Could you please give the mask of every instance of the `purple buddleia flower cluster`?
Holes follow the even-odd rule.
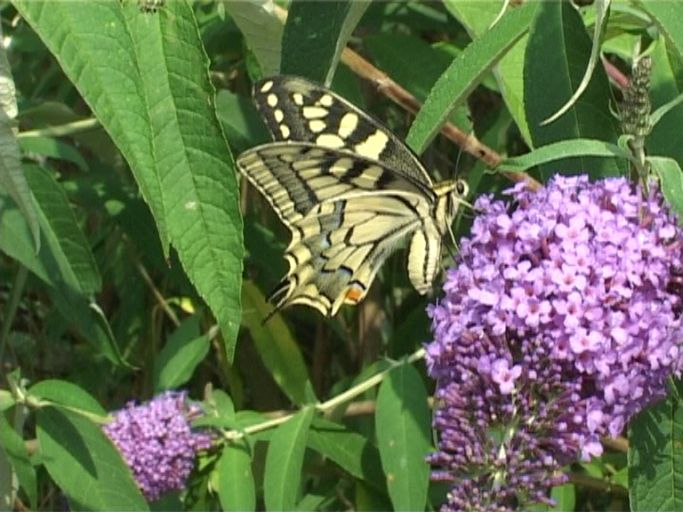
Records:
[[[146,498],[150,501],[154,501],[167,491],[183,489],[187,478],[193,469],[197,451],[208,449],[211,444],[211,436],[205,433],[193,432],[189,420],[201,412],[198,406],[188,404],[186,392],[174,392],[168,391],[141,405],[130,402],[122,409],[114,413],[114,420],[103,427],[106,434],[116,446],[131,469],[138,485]]]
[[[444,510],[509,510],[533,502],[548,502],[548,488],[564,481],[560,468],[578,457],[585,459],[602,453],[601,437],[619,435],[631,417],[646,405],[664,396],[667,376],[683,371],[683,332],[681,282],[683,263],[683,235],[654,183],[647,194],[624,178],[610,178],[591,184],[586,177],[554,177],[544,189],[532,193],[520,184],[509,191],[513,204],[480,196],[474,208],[481,213],[474,221],[470,238],[461,242],[457,267],[448,271],[444,287],[445,297],[430,309],[434,340],[427,347],[428,373],[437,380],[435,426],[439,434],[438,451],[430,457],[435,477],[452,485]]]

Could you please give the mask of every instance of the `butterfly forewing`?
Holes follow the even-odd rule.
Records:
[[[320,147],[306,142],[277,142],[253,148],[239,156],[238,163],[239,168],[255,187],[265,196],[281,219],[288,225],[306,215],[313,207],[322,202],[336,200],[363,192],[383,194],[409,194],[431,198],[435,197],[431,190],[402,176],[383,164],[367,159],[346,151]]]
[[[394,135],[377,121],[332,91],[299,77],[279,76],[265,79],[257,83],[254,88],[254,100],[266,123],[274,139],[282,141],[302,141],[333,149],[344,149],[373,160],[380,161],[397,172],[431,187],[432,182],[424,167],[414,153]]]

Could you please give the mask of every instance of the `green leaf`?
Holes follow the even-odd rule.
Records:
[[[591,43],[580,15],[572,4],[564,2],[541,2],[532,26],[526,52],[524,74],[525,89],[524,93],[526,113],[533,146],[538,147],[562,140],[576,138],[593,139],[616,143],[618,136],[616,120],[609,111],[611,96],[608,82],[602,67],[596,69],[585,91],[572,107],[560,119],[546,126],[540,126],[541,122],[559,109],[579,86],[591,54]],[[593,178],[620,174],[622,167],[615,160],[589,157],[577,157],[556,162],[551,166],[541,166],[545,178],[556,170],[571,172],[588,172]]]
[[[70,162],[74,164],[82,171],[88,171],[89,167],[87,162],[76,148],[55,138],[38,136],[28,137],[19,138],[18,142],[22,151],[31,155],[37,155]]]
[[[244,306],[243,321],[251,336],[264,364],[269,371],[280,388],[294,403],[299,405],[316,401],[305,362],[299,348],[281,315],[277,313],[263,323],[272,309],[259,289],[250,281],[243,281],[242,298]]]
[[[669,53],[665,39],[660,37],[653,45],[652,54],[652,69],[650,94],[653,107],[658,110],[681,96],[683,90],[675,79],[676,71],[675,54]],[[646,140],[647,152],[654,155],[671,157],[678,161],[679,165],[683,165],[683,134],[679,128],[683,123],[683,105],[679,104],[670,110],[658,120],[653,118],[654,126]]]
[[[351,431],[343,425],[319,418],[315,418],[309,433],[308,446],[322,455],[330,459],[354,477],[364,480],[379,491],[386,492],[385,484],[378,450],[367,438],[358,433]]]
[[[490,30],[474,41],[455,59],[435,84],[412,125],[406,139],[407,144],[418,153],[422,152],[438,132],[442,125],[453,110],[465,101],[467,97],[481,81],[484,76],[527,30],[537,8],[537,3],[533,2],[524,5],[508,13]]]
[[[37,496],[37,481],[36,472],[31,462],[22,437],[15,431],[5,418],[4,414],[0,414],[0,451],[4,451],[8,461],[10,462],[18,480],[19,484],[24,490],[29,499],[29,503],[32,508],[37,508],[38,501]],[[10,477],[10,473],[6,476]]]
[[[313,407],[306,407],[277,428],[271,439],[266,457],[264,479],[264,497],[266,509],[270,511],[285,510],[293,510],[297,502],[301,480],[304,455],[310,426],[315,411]]]
[[[635,2],[638,5],[650,15],[662,34],[666,39],[668,48],[677,55],[678,59],[683,61],[683,5],[678,2],[673,2],[669,0],[640,0]]]
[[[99,426],[73,413],[49,407],[37,410],[37,437],[40,444],[42,460],[50,476],[68,497],[71,502],[71,508],[81,510],[148,510],[147,504],[135,483],[131,473],[114,446],[105,435]]]
[[[242,511],[255,510],[256,502],[256,495],[254,479],[251,467],[251,456],[250,449],[245,441],[231,443],[227,443],[224,447],[217,466],[218,476],[218,494],[222,509],[226,511]]]
[[[50,51],[54,54],[63,70],[76,87],[116,144],[130,165],[141,191],[155,218],[166,254],[168,242],[167,221],[161,194],[161,184],[156,172],[149,119],[145,113],[147,109],[146,99],[142,92],[144,88],[140,75],[142,64],[136,54],[136,46],[127,28],[121,5],[103,0],[95,0],[83,3],[16,0],[13,5],[41,38]],[[68,38],[75,43],[64,48],[63,42]],[[92,30],[94,26],[107,28],[105,30]]]
[[[632,157],[629,152],[614,144],[598,140],[580,139],[569,139],[542,146],[526,154],[505,160],[498,166],[496,170],[511,172],[524,171],[532,167],[559,160],[572,157],[591,156],[614,158],[619,158],[628,160]]]
[[[683,172],[678,164],[675,160],[664,157],[649,157],[648,159],[653,171],[659,178],[661,185],[661,189],[667,201],[678,215],[679,219],[683,221]]]
[[[88,242],[79,226],[65,194],[61,186],[55,179],[51,173],[35,165],[25,165],[26,178],[39,208],[39,216],[41,227],[51,251],[60,269],[64,282],[85,295],[89,295],[99,291],[102,285],[100,275]]]
[[[493,69],[494,75],[505,103],[526,142],[530,143],[530,137],[524,109],[524,87],[523,78],[524,56],[528,34],[524,34],[507,52]],[[444,4],[451,13],[466,28],[472,39],[479,38],[486,32],[509,2],[505,0],[495,0],[484,2],[480,0],[444,0]]]
[[[226,2],[222,3],[244,36],[248,46],[254,54],[260,66],[264,76],[270,76],[278,73],[280,69],[282,36],[284,28],[284,22],[276,15],[273,4],[268,0],[245,0],[237,2]]]
[[[683,452],[679,448],[683,442],[683,413],[681,392],[683,388],[682,382],[678,381],[672,387],[668,398],[648,408],[636,416],[631,422],[629,430],[629,450],[628,454],[629,474],[629,497],[631,510],[664,511],[679,510],[683,508]]]
[[[556,120],[563,115],[572,107],[587,88],[596,66],[599,61],[602,35],[604,25],[611,0],[596,0],[595,4],[596,18],[594,22],[594,31],[593,35],[590,55],[586,69],[581,81],[572,95],[568,100],[558,111],[542,122],[542,125],[546,125]]]
[[[129,163],[143,195],[152,211],[165,248],[167,239],[173,244],[188,275],[217,318],[222,331],[228,357],[233,357],[240,316],[239,293],[242,269],[242,227],[239,209],[234,164],[215,112],[214,90],[209,79],[207,62],[192,9],[186,1],[167,2],[154,16],[142,14],[135,0],[122,3],[99,0],[84,3],[64,2],[59,3],[18,0],[15,5],[53,53]],[[61,44],[66,40],[79,42],[65,47]],[[94,26],[107,28],[93,31]]]
[[[39,253],[35,254],[34,244],[27,221],[15,206],[0,195],[0,250],[18,261],[51,287],[47,290],[53,304],[70,325],[74,325],[88,343],[115,364],[127,366],[121,355],[108,323],[95,303],[89,301],[80,290],[74,288],[74,277],[69,284],[63,280],[63,266],[58,265],[52,246],[44,241],[40,245]],[[45,238],[46,234],[41,232],[40,237]]]
[[[343,46],[347,42],[341,39],[343,28],[347,38],[350,34],[345,23],[346,19],[349,14],[352,2],[345,0],[330,0],[323,2],[312,2],[305,0],[293,0],[290,5],[282,39],[282,50],[281,73],[301,76],[329,86]]]
[[[210,340],[208,335],[199,336],[199,319],[195,315],[184,320],[181,324],[169,337],[163,348],[154,361],[154,386],[155,392],[179,387],[189,381],[195,369],[205,357],[210,347]]]
[[[253,103],[248,99],[226,90],[222,90],[217,93],[216,103],[217,113],[231,145],[235,153],[239,153],[255,145],[271,141],[271,139],[265,126]]]
[[[392,370],[381,384],[378,395],[375,417],[377,437],[382,464],[385,473],[389,495],[395,510],[424,510],[426,505],[430,470],[426,460],[431,448],[430,412],[428,407],[426,390],[419,374],[411,365],[404,364]]]
[[[17,113],[17,107],[14,82],[4,46],[0,50],[0,79],[4,85],[0,91],[0,189],[10,196],[23,214],[31,231],[35,251],[40,248],[38,217],[21,166],[21,157],[14,130],[14,124]],[[0,38],[2,38],[2,31],[0,27]]]
[[[449,54],[434,48],[418,37],[395,33],[382,33],[364,38],[364,44],[373,59],[375,65],[391,76],[393,80],[400,84],[420,101],[424,101],[428,95],[433,85],[453,60]],[[450,120],[463,130],[469,132],[472,128],[472,124],[469,118],[467,105],[463,105],[450,116]]]
[[[29,394],[35,397],[53,402],[55,404],[86,411],[99,416],[105,417],[107,413],[95,398],[82,388],[72,383],[66,381],[53,379],[49,379],[37,383],[29,388]]]

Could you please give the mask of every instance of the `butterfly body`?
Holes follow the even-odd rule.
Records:
[[[291,268],[270,297],[278,309],[293,304],[306,304],[326,315],[334,315],[342,304],[356,304],[363,299],[383,262],[404,240],[409,238],[408,278],[420,294],[424,294],[430,289],[440,261],[442,237],[447,233],[467,190],[466,184],[460,180],[446,181],[434,185],[416,156],[388,130],[348,102],[327,89],[297,77],[280,76],[262,80],[254,87],[254,99],[275,141],[247,150],[237,160],[238,168],[266,199],[293,235],[285,255]]]

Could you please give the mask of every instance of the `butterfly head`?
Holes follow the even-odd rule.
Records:
[[[437,184],[434,189],[437,196],[434,215],[437,222],[437,226],[442,235],[448,233],[451,224],[462,204],[466,204],[465,198],[467,197],[469,190],[467,183],[463,180],[448,180]]]

